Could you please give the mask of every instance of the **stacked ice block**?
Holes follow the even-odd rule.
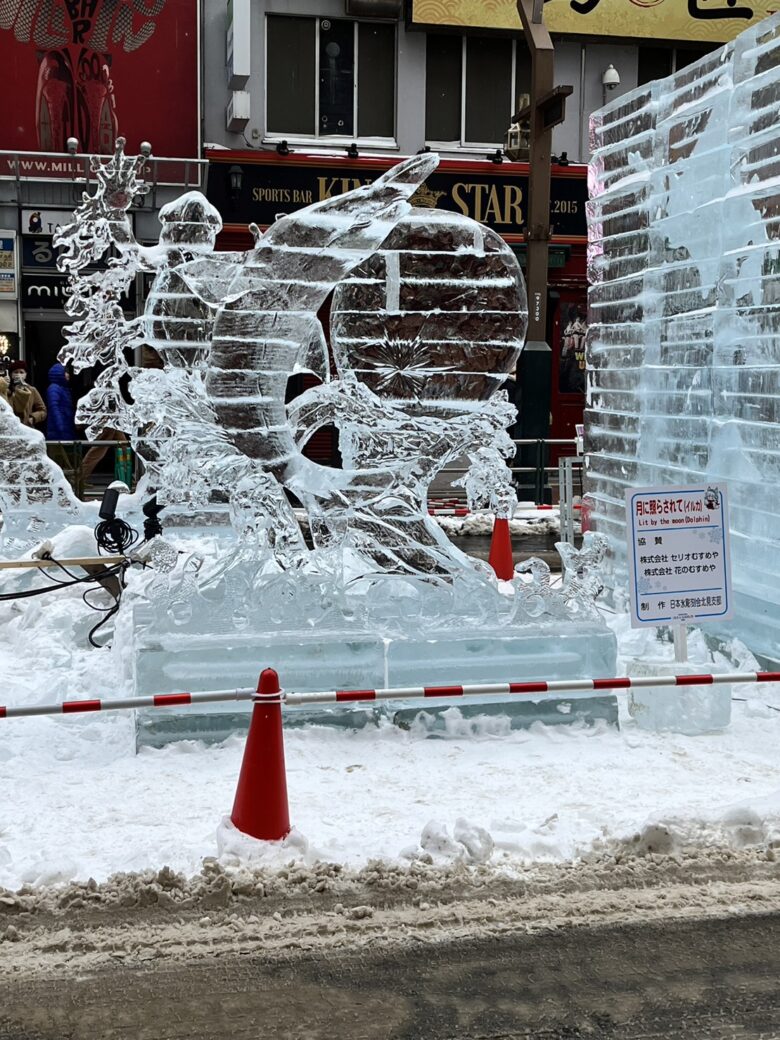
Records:
[[[588,488],[594,502],[594,527],[608,536],[614,553],[616,589],[625,579],[624,491],[627,487],[672,485],[719,479],[729,483],[736,615],[732,630],[760,654],[780,659],[780,192],[780,17],[774,16],[738,37],[736,41],[667,79],[648,84],[594,114],[591,123],[589,230],[590,318],[589,329]]]

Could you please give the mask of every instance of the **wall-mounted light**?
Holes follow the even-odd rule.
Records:
[[[357,146],[355,142],[351,143],[346,152],[347,156],[354,159],[359,158],[359,152]]]
[[[241,194],[243,183],[243,171],[241,166],[234,165],[229,168],[230,196],[232,201],[236,202],[239,198]]]
[[[495,152],[490,154],[485,157],[496,164],[503,164],[503,152],[501,148],[499,148],[495,150]]]
[[[562,151],[560,157],[558,161],[558,165],[563,166],[569,166],[569,161],[567,151]]]
[[[140,154],[147,158],[151,155],[152,151],[152,146],[150,142],[146,141],[142,141],[140,144],[139,149]]]
[[[69,154],[73,155],[77,154],[79,146],[79,142],[77,138],[73,137],[69,137],[66,142],[66,147]]]
[[[281,156],[286,156],[290,154],[293,150],[289,148],[288,142],[287,140],[283,140],[277,144],[276,149],[277,153]]]

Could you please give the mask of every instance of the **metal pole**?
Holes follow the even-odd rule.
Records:
[[[531,59],[530,116],[530,150],[528,214],[525,233],[527,246],[526,273],[529,308],[529,323],[526,342],[518,364],[517,381],[520,393],[520,401],[518,426],[521,437],[546,438],[549,432],[552,371],[552,351],[546,340],[547,324],[548,246],[551,233],[550,220],[550,195],[552,127],[545,127],[545,116],[539,101],[553,91],[554,53],[552,41],[543,21],[542,0],[517,0],[517,5]],[[527,464],[528,460],[521,450],[519,464]],[[543,495],[537,491],[537,501],[541,503]]]
[[[543,503],[544,475],[543,465],[544,467],[544,440],[539,438],[536,445],[537,451],[536,462],[535,485],[536,483],[535,496],[537,506]]]
[[[567,520],[567,506],[565,492],[564,458],[559,458],[558,470],[559,492],[559,510],[560,532],[562,541],[568,541],[567,536],[568,525]]]
[[[673,687],[750,683],[780,683],[780,672],[737,672],[629,677],[547,680],[440,686],[428,686],[304,692],[278,692],[283,705],[292,707],[305,704],[346,703],[381,700],[430,699],[477,696],[526,695],[544,693],[569,693],[636,688]],[[108,700],[95,699],[66,701],[47,705],[17,706],[0,705],[0,719],[50,715],[64,715],[119,710],[130,710],[141,707],[165,708],[180,707],[201,703],[236,701],[262,701],[262,696],[253,688],[241,688],[236,690],[163,694]]]
[[[554,80],[554,50],[552,40],[542,18],[542,3],[537,0],[516,0],[531,58],[531,123],[528,220],[526,232],[527,246],[526,272],[529,300],[529,323],[526,350],[534,344],[551,351],[546,342],[548,247],[551,233],[550,224],[550,195],[552,128],[545,128],[544,115],[538,104],[539,100],[552,92]]]

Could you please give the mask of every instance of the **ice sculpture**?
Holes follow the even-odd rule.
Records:
[[[72,364],[75,372],[98,364],[100,371],[93,387],[79,403],[75,421],[86,426],[89,439],[96,439],[107,426],[130,432],[135,428],[132,409],[122,393],[121,381],[132,374],[128,356],[140,342],[139,323],[125,319],[121,304],[121,296],[128,291],[139,268],[134,252],[124,248],[133,238],[127,213],[135,198],[146,193],[149,188],[137,177],[145,160],[143,156],[129,157],[123,154],[124,139],[119,138],[114,155],[107,161],[93,156],[90,167],[96,174],[97,191],[93,197],[84,192],[81,205],[76,209],[74,222],[60,229],[54,237],[54,244],[59,249],[58,268],[69,275],[69,294],[64,310],[77,320],[63,330],[68,345],[60,352],[59,361]],[[101,262],[105,269],[87,273],[86,268]],[[119,255],[111,255],[114,246]]]
[[[143,189],[140,159],[125,156],[121,139],[113,156],[94,163],[98,187],[58,237],[70,283],[68,342],[60,357],[82,367],[98,362],[106,368],[78,415],[94,434],[107,425],[125,430],[145,464],[144,480],[125,517],[140,528],[134,509],[155,493],[168,531],[145,549],[150,568],[129,571],[114,640],[139,693],[247,684],[261,662],[280,668],[286,684],[300,689],[565,677],[612,673],[616,642],[592,607],[597,543],[568,558],[564,587],[554,590],[540,560],[500,586],[488,565],[461,552],[427,513],[428,486],[455,457],[469,460],[463,480],[471,504],[510,517],[516,501],[506,460],[514,450],[506,431],[516,417],[501,386],[520,355],[527,323],[525,285],[514,254],[496,233],[464,216],[415,209],[410,199],[439,161],[431,153],[410,158],[363,187],[280,218],[242,254],[215,251],[221,217],[199,192],[189,192],[162,209],[160,243],[150,247],[135,242],[126,212]],[[308,439],[326,423],[338,429],[343,468],[318,465],[302,453]],[[126,317],[119,303],[120,293],[140,270],[154,274],[142,317]],[[286,405],[288,379],[303,369],[317,374],[321,383]],[[141,369],[129,350],[143,344],[157,352],[162,368]],[[330,297],[328,334],[321,320]]]
[[[288,496],[293,495],[305,506],[315,549],[358,552],[370,566],[408,574],[447,574],[473,565],[427,516],[428,484],[447,462],[466,453],[474,462],[466,483],[472,499],[488,501],[507,516],[515,499],[503,459],[513,451],[505,431],[514,415],[506,399],[494,394],[517,361],[526,325],[525,289],[516,259],[498,236],[467,218],[415,212],[407,201],[439,160],[430,154],[406,161],[370,185],[279,219],[245,256],[212,252],[220,216],[194,192],[163,209],[161,245],[155,250],[134,246],[124,226],[119,250],[142,268],[158,270],[144,316],[143,336],[164,361],[164,372],[134,372],[131,389],[137,445],[162,500],[202,507],[217,497],[229,498],[238,533],[262,568],[264,547],[282,568],[303,564],[310,554]],[[300,447],[326,421],[340,427],[344,470],[321,467],[305,458]],[[325,381],[286,410],[285,393],[288,378],[305,367]],[[335,287],[331,341],[338,378],[331,380],[327,346],[317,310]],[[377,273],[385,279],[380,300]]]
[[[84,506],[75,496],[60,467],[47,456],[45,440],[40,432],[22,424],[6,401],[0,396],[0,513],[3,523],[0,533],[0,549],[3,555],[17,556],[38,544],[44,538],[59,531],[66,524],[76,522],[84,512]]]
[[[755,650],[780,660],[780,500],[777,495],[780,439],[780,223],[777,99],[780,88],[780,18],[775,16],[746,31],[730,44],[670,77],[625,95],[593,116],[592,137],[589,268],[591,282],[589,334],[588,488],[594,503],[594,527],[607,536],[617,566],[612,581],[619,588],[625,574],[624,494],[625,487],[725,480],[730,486],[733,569],[736,613],[730,628]]]

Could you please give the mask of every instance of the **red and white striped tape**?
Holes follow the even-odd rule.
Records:
[[[716,674],[628,677],[463,685],[457,685],[281,693],[281,702],[288,705],[318,704],[365,701],[463,697],[493,695],[525,695],[545,693],[567,693],[634,688],[780,682],[780,672],[737,672]],[[56,704],[15,707],[0,706],[0,718],[65,714],[140,708],[144,707],[159,708],[231,701],[267,700],[252,687],[225,691],[210,691],[153,695],[112,700],[72,700]]]

